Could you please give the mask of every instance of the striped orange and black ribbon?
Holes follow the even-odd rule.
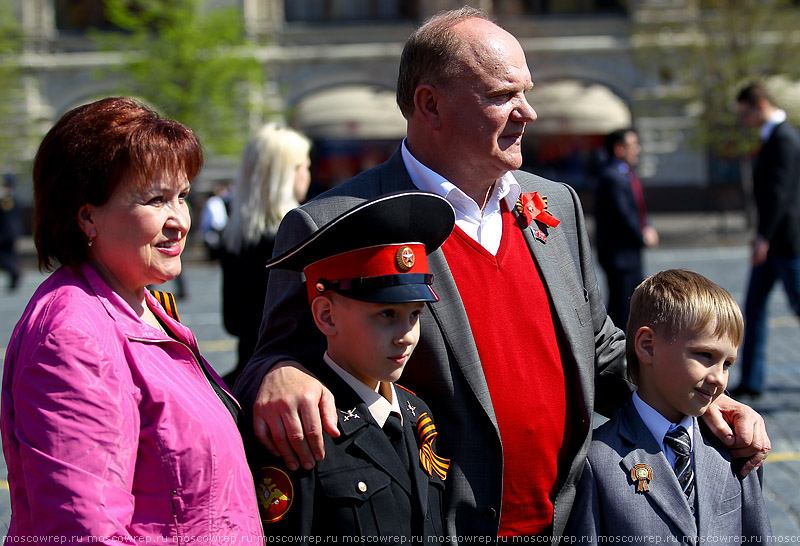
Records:
[[[433,450],[433,442],[438,433],[430,416],[425,412],[418,417],[417,424],[417,428],[420,440],[420,459],[422,467],[428,472],[429,476],[433,476],[434,471],[442,480],[445,480],[450,464],[450,460],[437,455]]]
[[[180,322],[179,316],[177,311],[176,302],[174,295],[168,292],[165,292],[149,289],[151,293],[161,304],[168,315],[176,321]]]

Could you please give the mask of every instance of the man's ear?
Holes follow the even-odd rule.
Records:
[[[78,224],[89,240],[93,240],[97,235],[97,230],[92,215],[94,208],[91,204],[84,204],[78,211]]]
[[[332,311],[333,303],[331,299],[323,294],[315,298],[311,303],[311,308],[315,323],[320,331],[327,336],[335,335],[337,330]]]
[[[418,114],[433,130],[437,130],[441,128],[441,121],[439,113],[439,90],[428,84],[419,84],[416,89],[414,95],[414,99],[415,109]]]
[[[634,339],[634,346],[636,354],[640,364],[645,365],[652,363],[656,342],[655,333],[651,327],[643,326],[636,331]]]

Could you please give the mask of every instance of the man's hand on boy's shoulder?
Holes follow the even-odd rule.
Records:
[[[742,478],[761,466],[771,450],[771,445],[762,416],[750,407],[722,394],[708,409],[703,416],[704,421],[714,435],[718,437],[729,450],[734,458],[747,458],[740,472]]]
[[[255,436],[273,455],[282,457],[289,470],[296,470],[301,466],[309,470],[325,457],[323,431],[334,437],[339,437],[338,422],[333,395],[318,379],[297,362],[285,361],[277,364],[264,376],[254,406],[253,424]]]

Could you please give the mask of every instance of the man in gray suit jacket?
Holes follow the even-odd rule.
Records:
[[[445,490],[446,531],[451,535],[560,534],[564,527],[589,445],[593,410],[609,414],[622,404],[630,389],[624,378],[624,336],[607,317],[597,283],[580,203],[573,189],[518,170],[522,163],[521,140],[525,125],[537,118],[524,94],[533,86],[523,51],[514,37],[488,20],[481,11],[467,7],[435,16],[410,37],[401,58],[397,101],[408,122],[408,137],[389,161],[348,181],[287,215],[277,235],[275,253],[284,251],[339,214],[366,199],[391,192],[424,189],[446,197],[456,209],[457,224],[486,260],[499,259],[508,236],[530,252],[504,254],[531,265],[508,279],[518,290],[525,282],[540,289],[535,309],[523,298],[497,311],[498,302],[486,301],[484,306],[465,306],[464,293],[495,283],[490,279],[460,286],[452,271],[470,272],[476,260],[452,261],[439,249],[428,258],[441,302],[427,308],[421,319],[421,341],[405,371],[402,383],[427,401],[439,421],[441,455],[453,459]],[[252,407],[253,422],[242,424],[291,467],[311,467],[324,456],[322,432],[337,436],[336,415],[330,393],[298,363],[310,367],[320,360],[324,347],[307,314],[302,276],[277,270],[271,276],[257,351],[234,387],[247,414]],[[747,407],[726,399],[726,414],[735,416],[750,468],[759,465],[770,449],[761,418]],[[527,383],[508,379],[489,384],[508,368],[495,349],[509,350],[533,381],[544,366],[559,385]],[[505,224],[517,198],[532,198],[535,191],[548,200],[530,201],[519,213],[530,217],[516,225]],[[541,457],[537,426],[547,418],[548,457]],[[478,346],[473,333],[489,330],[502,337],[489,346]],[[718,412],[715,421],[718,434],[733,443],[733,434]],[[529,342],[546,330],[548,356]],[[557,401],[552,405],[532,393],[534,388]],[[507,418],[523,418],[524,435]],[[520,318],[535,326],[520,330]],[[528,495],[541,502],[535,507],[526,500]],[[491,310],[498,319],[489,321],[484,316]],[[513,346],[526,348],[514,355]],[[518,483],[527,484],[515,494]]]

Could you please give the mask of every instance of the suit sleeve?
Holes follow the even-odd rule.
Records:
[[[253,356],[233,388],[244,410],[244,422],[241,430],[252,430],[252,411],[258,391],[264,376],[276,363],[286,360],[295,360],[311,368],[320,362],[325,346],[325,339],[315,326],[308,303],[303,275],[298,272],[276,269],[270,272],[265,306],[257,345]],[[317,229],[317,225],[309,215],[301,209],[294,209],[286,215],[281,224],[276,239],[273,255],[278,255],[303,240]]]
[[[599,536],[603,534],[597,485],[590,462],[587,460],[580,480],[576,490],[576,498],[564,532],[564,544],[597,544]]]
[[[68,537],[69,541],[93,536],[106,537],[112,543],[135,542],[126,529],[130,525],[135,501],[132,490],[139,438],[140,417],[132,383],[124,374],[128,367],[105,354],[97,341],[97,332],[87,332],[71,326],[56,329],[33,341],[37,346],[30,352],[22,353],[12,388],[15,414],[13,435],[18,443],[26,498],[37,535]]]
[[[798,155],[800,151],[795,140],[782,134],[776,134],[775,150],[759,162],[765,165],[764,183],[767,189],[765,201],[759,208],[759,234],[769,241],[773,239],[780,224],[788,213],[788,208],[795,205],[798,188]],[[779,126],[776,131],[784,129]]]
[[[752,472],[742,480],[742,544],[769,544],[774,543],[772,530],[764,500],[762,490],[763,467],[756,472]]]
[[[592,251],[586,228],[584,214],[577,194],[571,187],[564,185],[569,191],[572,197],[577,233],[577,254],[576,259],[579,263],[586,298],[590,305],[592,326],[594,334],[595,364],[595,411],[609,418],[625,403],[632,389],[626,379],[625,334],[615,326],[607,314],[596,277]]]

